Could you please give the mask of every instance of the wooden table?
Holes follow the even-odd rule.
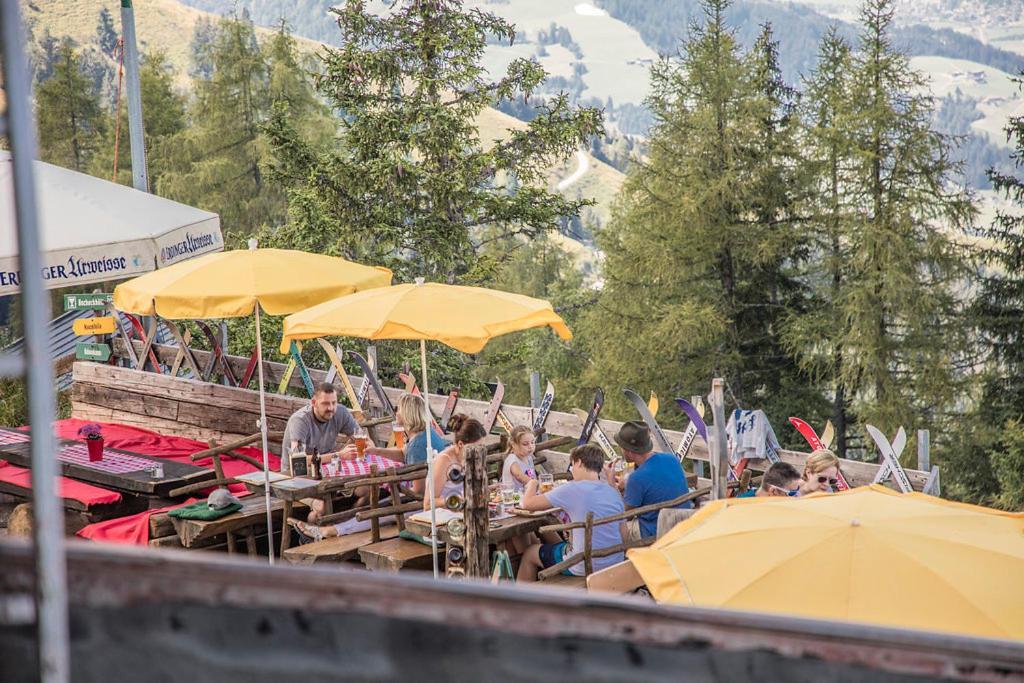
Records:
[[[514,515],[510,517],[493,521],[488,532],[488,543],[493,544],[501,543],[515,537],[537,531],[540,527],[551,524],[557,524],[558,520],[554,517],[549,515],[532,517]],[[431,531],[431,524],[407,518],[405,522],[406,528],[410,531],[424,537],[429,538]],[[450,543],[450,538],[446,524],[438,524],[438,542],[443,543]]]
[[[123,456],[131,468],[137,463],[140,468],[123,471],[113,468],[113,462],[69,462],[58,459],[59,474],[81,481],[124,492],[151,497],[167,497],[171,490],[186,485],[212,479],[216,476],[214,471],[191,465],[108,447],[104,452]],[[22,467],[31,467],[30,442],[0,444],[0,458]],[[153,464],[162,464],[164,472],[163,478],[152,478],[143,468]],[[82,442],[58,440],[58,449],[84,447]]]
[[[215,520],[207,521],[169,517],[184,548],[190,548],[204,540],[223,534],[242,532],[248,544],[249,555],[256,555],[255,538],[252,528],[266,523],[266,508],[264,496],[250,495],[240,499],[242,506],[240,510]],[[271,511],[274,519],[281,518],[284,502],[279,500],[271,500]],[[272,535],[267,534],[271,540]],[[283,525],[286,530],[288,525]]]

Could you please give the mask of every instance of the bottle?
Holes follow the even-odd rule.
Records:
[[[317,448],[314,448],[311,458],[311,473],[312,478],[318,480],[322,479],[321,459]]]
[[[454,545],[450,545],[447,551],[447,560],[450,565],[460,565],[465,559],[465,554],[464,549],[460,546]]]

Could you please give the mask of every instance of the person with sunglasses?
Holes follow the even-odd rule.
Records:
[[[801,485],[801,476],[799,471],[789,463],[779,461],[772,464],[764,474],[759,489],[750,489],[744,493],[737,496],[737,498],[758,497],[794,497],[800,495]]]
[[[817,449],[810,454],[805,462],[800,488],[801,495],[807,495],[813,493],[822,492],[833,493],[838,483],[839,459],[833,452],[827,449]]]

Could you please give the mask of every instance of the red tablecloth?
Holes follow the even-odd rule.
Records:
[[[403,463],[376,455],[370,454],[366,454],[365,461],[359,460],[341,460],[338,471],[334,473],[332,465],[327,466],[326,472],[329,477],[346,477],[371,474],[371,466],[376,465],[378,469],[378,474],[383,474],[388,467],[400,468]]]
[[[148,545],[149,540],[150,518],[153,514],[164,512],[196,502],[197,498],[191,498],[184,502],[164,508],[149,510],[129,516],[117,518],[91,524],[78,531],[76,535],[90,540],[101,541],[118,544],[141,545]]]
[[[63,477],[58,477],[58,488],[60,496],[65,499],[77,500],[87,506],[115,503],[121,501],[122,497],[120,493]],[[29,469],[16,466],[0,459],[0,481],[26,489],[31,490],[31,473]]]

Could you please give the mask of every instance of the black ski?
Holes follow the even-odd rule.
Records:
[[[596,389],[594,401],[591,408],[587,414],[586,420],[584,422],[580,437],[578,441],[578,445],[583,445],[589,442],[603,406],[605,400],[603,388],[599,387]]]
[[[359,364],[372,389],[373,389],[386,413],[393,419],[395,416],[394,409],[384,389],[373,370],[365,358],[357,352],[353,351],[347,351],[348,355]]]
[[[655,440],[655,445],[659,451],[672,454],[674,450],[664,433],[651,413],[646,402],[634,391],[630,389],[624,389],[624,394],[629,401],[633,404],[649,428]]]

